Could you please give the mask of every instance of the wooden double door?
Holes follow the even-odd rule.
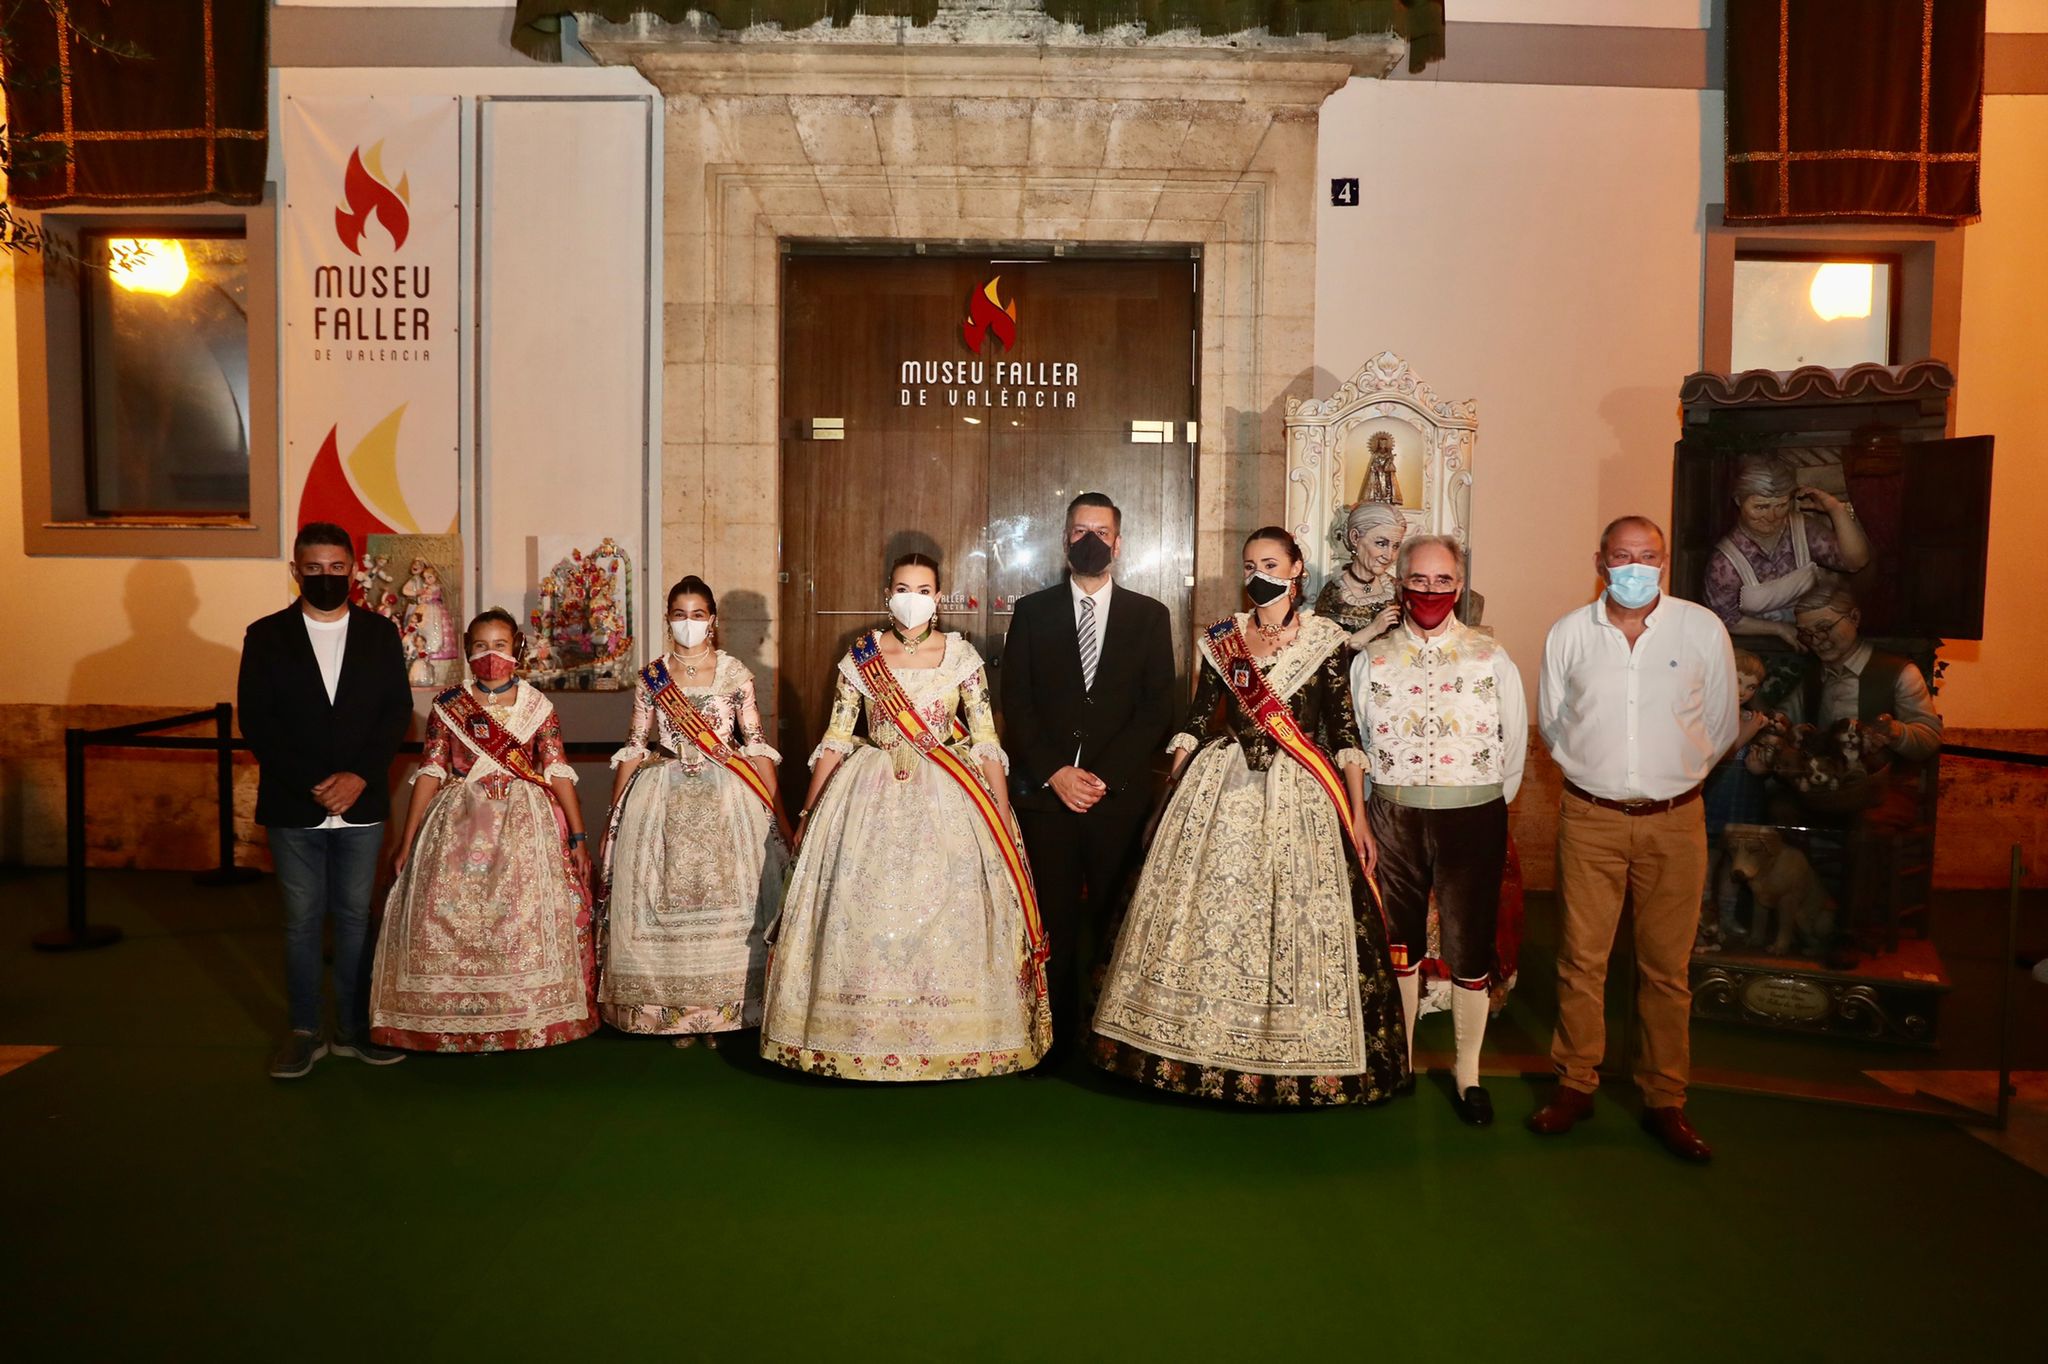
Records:
[[[859,632],[883,623],[887,567],[904,552],[924,552],[941,563],[942,628],[963,632],[990,662],[995,684],[1013,602],[1064,577],[1064,512],[1081,491],[1106,492],[1124,513],[1118,583],[1162,600],[1173,614],[1177,663],[1185,680],[1191,637],[1199,294],[1198,261],[1179,257],[1007,259],[984,254],[892,256],[788,255],[782,277],[781,432],[782,534],[778,714],[786,785],[800,795],[808,753],[829,719],[835,664]]]

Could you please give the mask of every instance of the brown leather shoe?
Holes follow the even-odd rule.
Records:
[[[1705,1163],[1712,1159],[1712,1149],[1692,1127],[1681,1106],[1647,1108],[1642,1119],[1643,1128],[1673,1154],[1690,1162]]]
[[[1591,1118],[1594,1110],[1593,1095],[1559,1083],[1547,1104],[1529,1117],[1525,1123],[1529,1130],[1540,1135],[1553,1136],[1568,1133],[1578,1122]]]

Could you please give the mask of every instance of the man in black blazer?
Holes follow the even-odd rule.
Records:
[[[336,525],[315,522],[298,532],[291,570],[300,587],[299,601],[248,626],[237,685],[240,728],[260,764],[256,820],[267,828],[285,911],[289,1031],[272,1058],[270,1075],[281,1080],[304,1076],[328,1050],[379,1065],[402,1060],[404,1053],[374,1045],[368,1039],[369,926],[375,870],[389,808],[388,771],[414,713],[403,652],[395,626],[379,614],[348,604],[355,555],[349,534]],[[322,929],[332,920],[337,1025],[330,1045],[322,1026]]]
[[[1152,797],[1151,771],[1174,722],[1174,671],[1170,617],[1163,603],[1111,582],[1120,540],[1121,513],[1103,493],[1082,493],[1067,509],[1065,534],[1068,580],[1017,601],[999,668],[1012,794],[1032,866],[1051,952],[1048,985],[1053,1016],[1053,1048],[1039,1068],[1045,1073],[1075,1048],[1088,1026],[1082,1011],[1088,957],[1080,941],[1084,890],[1092,923],[1099,927],[1131,868]]]

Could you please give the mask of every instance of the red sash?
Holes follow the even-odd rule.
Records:
[[[457,687],[440,694],[435,702],[451,732],[496,762],[512,776],[551,791],[549,780],[534,765],[524,744],[517,740],[484,709],[465,688]]]
[[[1254,661],[1235,618],[1224,620],[1206,631],[1211,652],[1225,682],[1240,706],[1282,750],[1297,761],[1332,802],[1341,826],[1354,851],[1360,848],[1360,835],[1353,822],[1347,787],[1331,761],[1303,732],[1291,711],[1272,689]]]
[[[681,733],[705,753],[739,778],[773,816],[777,813],[775,795],[751,764],[717,735],[669,674],[662,659],[656,659],[642,670],[641,678],[656,701]]]
[[[857,640],[850,651],[875,707],[905,735],[918,752],[945,772],[964,790],[991,834],[1003,858],[1024,912],[1033,976],[1041,996],[1045,989],[1042,967],[1049,953],[1029,866],[1021,848],[978,773],[956,753],[946,747],[943,738],[926,723],[879,651],[879,632],[870,632]],[[953,729],[965,732],[956,717]]]

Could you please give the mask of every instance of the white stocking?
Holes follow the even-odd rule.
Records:
[[[1456,1090],[1459,1095],[1480,1084],[1479,1068],[1482,1043],[1490,1012],[1490,995],[1486,989],[1471,989],[1455,983],[1451,993],[1456,1052],[1454,1073]]]
[[[1397,973],[1395,977],[1403,1014],[1408,1046],[1408,1058],[1411,1074],[1414,1068],[1414,1036],[1419,1007],[1420,988],[1418,971],[1412,969],[1407,972]]]

